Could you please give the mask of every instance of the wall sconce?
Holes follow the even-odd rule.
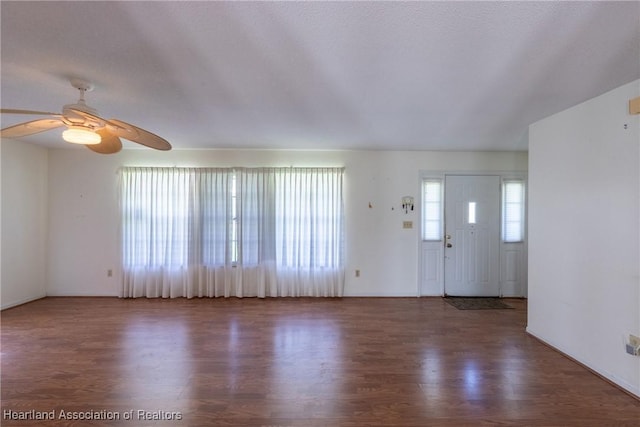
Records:
[[[405,196],[403,197],[402,198],[402,207],[404,210],[407,214],[409,210],[413,211],[414,209],[414,198],[411,196]]]

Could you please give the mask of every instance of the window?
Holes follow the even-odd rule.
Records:
[[[524,239],[525,205],[525,186],[523,180],[510,180],[503,180],[502,191],[502,229],[501,233],[503,242],[513,243],[514,242],[522,242]]]
[[[476,224],[476,202],[469,202],[468,205],[468,224]]]
[[[123,257],[123,270],[125,274],[124,296],[141,296],[164,291],[165,282],[172,292],[182,293],[192,288],[203,294],[218,293],[216,286],[237,286],[238,291],[224,293],[239,296],[271,295],[310,296],[320,293],[325,296],[340,296],[343,280],[343,239],[342,168],[122,168],[121,173],[121,190]],[[256,278],[265,285],[262,291],[243,291],[243,276],[255,287]]]
[[[238,232],[238,226],[239,222],[238,213],[237,179],[235,172],[232,172],[230,178],[230,183],[231,217],[229,223],[230,230],[229,235],[230,259],[232,263],[238,263],[238,249],[239,245]]]
[[[137,265],[157,266],[164,265],[182,265],[187,262],[188,246],[188,237],[186,233],[188,226],[188,200],[187,185],[184,174],[177,173],[167,178],[164,168],[140,168],[140,174],[125,174],[121,176],[122,190],[123,227],[127,231],[123,236],[123,253],[126,259],[134,259]]]
[[[423,179],[422,186],[422,201],[423,199],[422,215],[423,219],[422,224],[422,239],[425,241],[438,241],[442,240],[442,179]]]

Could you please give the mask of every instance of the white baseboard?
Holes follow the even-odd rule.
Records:
[[[351,293],[345,292],[342,297],[363,297],[361,298],[370,297],[392,297],[390,298],[399,297],[397,298],[411,297],[415,298],[417,297],[416,293],[406,293],[408,294],[400,293],[383,293],[385,292],[377,293]]]
[[[10,302],[5,304],[0,305],[0,310],[4,310],[10,308],[24,304],[41,299],[46,297],[46,294],[42,294],[42,295],[34,297],[26,298],[21,300],[15,301]]]
[[[72,293],[58,292],[47,292],[46,296],[55,297],[118,297],[118,294],[107,294],[103,292],[76,292]]]
[[[570,359],[582,365],[597,375],[635,396],[640,397],[640,385],[637,386],[629,383],[604,369],[597,367],[592,363],[576,356],[566,350],[561,346],[542,338],[528,327],[527,326],[526,332],[548,346],[554,349]]]

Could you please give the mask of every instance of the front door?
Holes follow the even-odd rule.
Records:
[[[469,176],[447,175],[445,179],[445,231],[444,248],[445,267],[444,272],[445,294],[451,296],[499,296],[499,262],[500,176]]]

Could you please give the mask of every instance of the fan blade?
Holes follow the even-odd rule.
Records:
[[[41,119],[23,123],[5,128],[0,131],[0,136],[6,138],[14,138],[27,136],[39,133],[48,130],[64,126],[64,123],[59,119]]]
[[[102,154],[111,154],[119,152],[122,148],[122,144],[120,139],[116,136],[111,133],[105,128],[104,128],[96,132],[101,136],[102,140],[99,144],[91,145],[86,145],[86,147],[95,152]]]
[[[158,150],[171,150],[171,144],[164,139],[152,133],[122,121],[114,119],[111,119],[106,122],[111,128],[111,132],[120,137]]]
[[[122,138],[144,145],[148,147],[160,150],[169,150],[172,148],[169,142],[162,138],[150,132],[125,122],[115,119],[106,120],[100,117],[87,112],[71,108],[70,110],[75,113],[88,120],[106,124],[110,132],[116,136]]]
[[[29,110],[9,109],[0,109],[0,114],[26,114],[33,115],[55,115],[53,116],[59,115],[59,113],[55,113],[38,111]]]

